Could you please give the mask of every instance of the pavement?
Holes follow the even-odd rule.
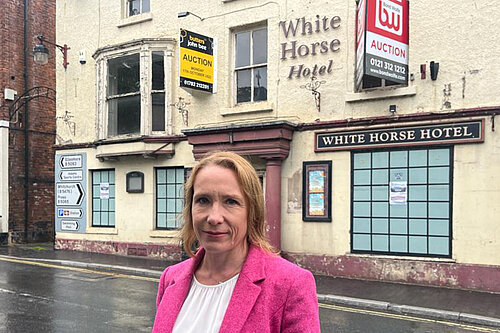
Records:
[[[474,324],[500,328],[500,293],[494,293],[466,290],[386,282],[351,279],[319,275],[315,275],[319,302],[329,304],[410,315],[438,320],[449,320],[467,324]],[[54,265],[76,267],[157,278],[159,278],[164,268],[175,263],[171,261],[142,257],[124,256],[62,250],[54,250],[51,242],[41,244],[23,244],[7,246],[0,246],[0,259],[18,259],[48,263]]]

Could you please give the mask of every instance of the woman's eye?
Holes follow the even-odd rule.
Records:
[[[201,204],[205,204],[208,203],[208,199],[205,197],[198,197],[197,199],[196,197],[195,203]]]
[[[227,199],[226,202],[231,205],[237,205],[240,203],[236,200],[232,199]]]

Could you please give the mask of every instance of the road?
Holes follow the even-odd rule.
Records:
[[[35,332],[39,333],[52,332],[151,332],[155,309],[154,305],[158,280],[150,278],[104,272],[99,272],[70,267],[57,267],[47,264],[24,261],[13,261],[0,258],[0,332],[12,333],[23,332]],[[440,322],[419,318],[329,305],[320,303],[320,317],[323,332],[349,333],[354,332],[381,332],[385,333],[398,332],[500,332],[500,330],[447,322]]]

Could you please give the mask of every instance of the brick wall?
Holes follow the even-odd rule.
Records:
[[[28,118],[26,119],[25,108],[21,106],[17,123],[10,123],[9,138],[9,233],[13,242],[34,241],[48,241],[53,239],[54,221],[54,151],[56,122],[55,117],[55,102],[46,98],[35,98],[28,103]],[[0,50],[0,120],[8,120],[8,109],[12,102],[3,100],[3,91],[5,87],[16,90],[19,96],[25,92],[24,66],[24,0],[19,0],[1,1],[0,36],[3,44]],[[28,21],[27,46],[30,52],[36,42],[35,36],[41,34],[48,40],[55,42],[55,0],[28,0]],[[31,55],[28,60],[28,89],[38,86],[45,86],[55,89],[55,63],[57,48],[46,44],[51,56],[47,65],[42,66],[34,64]],[[27,239],[25,239],[25,141],[26,127],[28,131],[28,164],[29,168],[28,185],[28,228]]]

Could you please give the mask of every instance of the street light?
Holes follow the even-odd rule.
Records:
[[[68,64],[67,57],[67,53],[70,48],[65,44],[62,46],[48,41],[43,35],[39,35],[35,37],[40,41],[34,46],[33,51],[34,62],[39,65],[43,65],[48,63],[49,53],[48,49],[45,47],[44,42],[48,44],[53,45],[59,49],[63,54],[63,66],[65,70]]]
[[[184,12],[179,12],[178,14],[178,18],[183,18],[189,15],[195,16],[196,17],[202,21],[205,19],[191,12],[187,11]]]

